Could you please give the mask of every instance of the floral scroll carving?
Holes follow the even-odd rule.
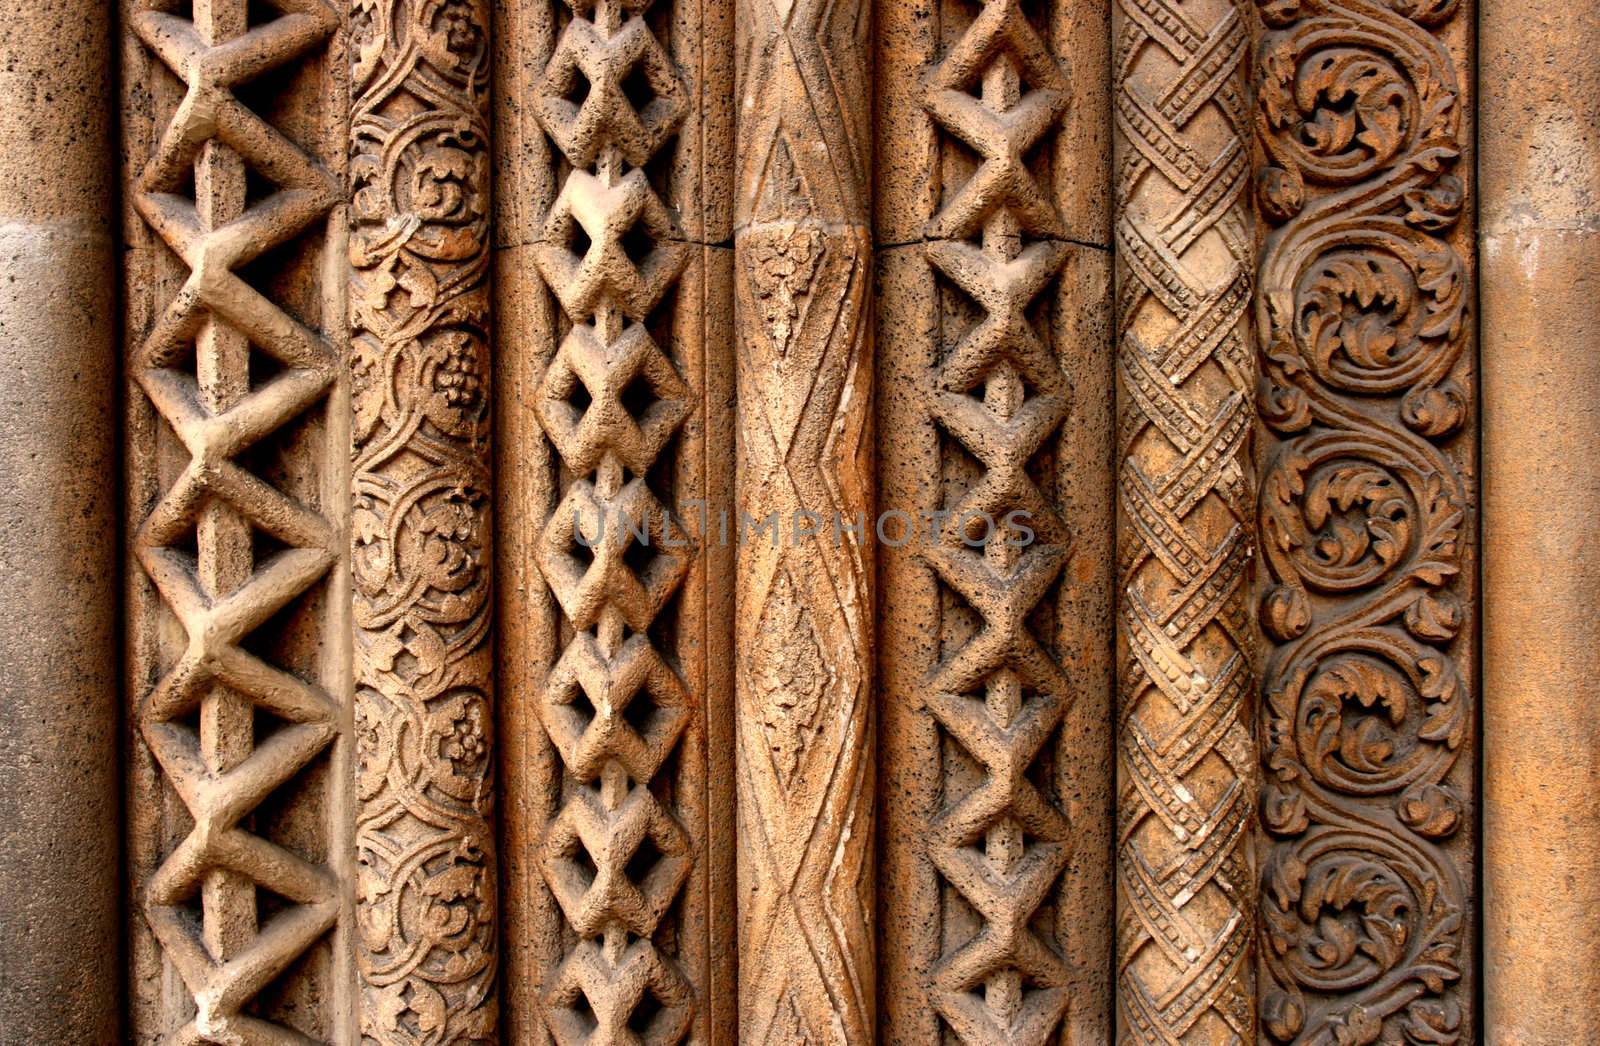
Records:
[[[1459,73],[1469,14],[1457,1],[1306,0],[1257,4],[1262,22],[1255,135],[1266,161],[1256,182],[1260,210],[1269,224],[1257,310],[1263,372],[1258,406],[1269,431],[1258,516],[1265,576],[1258,612],[1271,649],[1264,668],[1262,821],[1269,838],[1261,895],[1260,1003],[1264,1036],[1279,1042],[1454,1044],[1472,1042],[1469,961],[1472,764],[1470,520],[1472,447],[1467,196],[1463,158],[1466,103]]]
[[[489,523],[487,9],[473,0],[357,0],[349,51],[352,75],[350,288],[353,431],[353,543],[357,753],[358,964],[363,1042],[399,1046],[492,1042],[495,1033],[496,911],[492,808]]]

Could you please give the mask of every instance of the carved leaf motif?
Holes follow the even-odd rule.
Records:
[[[1469,537],[1465,479],[1472,461],[1470,371],[1461,367],[1470,294],[1460,224],[1471,211],[1460,161],[1463,99],[1455,58],[1464,30],[1454,0],[1255,0],[1263,23],[1256,106],[1256,138],[1269,161],[1256,185],[1262,213],[1279,228],[1266,237],[1259,410],[1273,439],[1261,493],[1262,546],[1273,578],[1259,606],[1263,629],[1276,645],[1263,706],[1264,824],[1281,842],[1264,870],[1261,1010],[1264,1032],[1277,1042],[1455,1044],[1469,1017],[1453,991],[1463,947],[1462,826],[1470,823],[1470,770],[1456,761],[1470,735],[1469,667],[1453,645],[1465,624],[1462,545]]]
[[[1362,1006],[1357,1005],[1350,1010],[1343,1022],[1334,1025],[1334,1035],[1337,1046],[1366,1046],[1377,1041],[1382,1032],[1382,1021],[1378,1016]]]
[[[360,951],[362,1042],[393,1046],[485,1041],[493,1033],[495,956],[490,767],[487,402],[487,102],[481,77],[487,10],[466,0],[362,0],[352,52],[352,226],[349,244],[355,426],[353,552],[361,759],[356,851],[366,877],[359,915],[366,932]]]
[[[759,628],[749,670],[754,691],[760,695],[765,715],[764,726],[774,766],[784,788],[789,789],[798,766],[816,731],[823,695],[831,674],[825,662],[810,617],[787,567],[783,569],[771,588]]]
[[[1344,658],[1321,672],[1302,713],[1315,738],[1311,748],[1312,759],[1317,762],[1337,752],[1345,764],[1359,771],[1381,773],[1395,752],[1392,736],[1380,729],[1379,720],[1373,717],[1360,717],[1353,728],[1348,728],[1343,714],[1344,702],[1353,701],[1365,708],[1385,712],[1387,721],[1396,727],[1404,721],[1410,709],[1405,687],[1392,674],[1373,662],[1364,659]]]
[[[749,236],[749,254],[753,271],[753,283],[766,328],[771,335],[781,362],[787,362],[789,343],[804,300],[809,297],[822,251],[822,237],[813,226],[790,225],[786,226],[764,226]]]

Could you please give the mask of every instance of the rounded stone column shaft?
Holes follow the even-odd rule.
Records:
[[[357,910],[362,1042],[373,1046],[407,1046],[417,1040],[396,1014],[397,1006],[430,1013],[440,1043],[487,1043],[497,1041],[497,917],[492,742],[493,673],[490,533],[489,12],[486,3],[436,4],[404,0],[378,6],[371,20],[359,26],[350,52],[352,188],[349,290],[352,347],[353,639],[358,747],[363,756],[356,776],[356,853],[363,880]]]
[[[0,979],[0,1041],[111,1043],[117,1038],[118,967],[116,786],[116,467],[112,422],[117,371],[113,340],[113,239],[110,226],[110,8],[94,0],[5,0],[0,12],[0,282],[0,517],[0,884],[0,952],[7,967]]]
[[[871,418],[870,5],[862,0],[799,0],[783,8],[757,0],[738,0],[734,7],[738,60],[733,275],[736,335],[738,548],[735,575],[735,708],[740,1041],[864,1046],[874,1040],[874,888],[873,591]]]
[[[1114,141],[1118,431],[1119,707],[1117,714],[1117,1042],[1209,1046],[1255,1039],[1252,958],[1255,875],[1252,858],[1256,773],[1251,649],[1246,629],[1253,526],[1250,454],[1255,370],[1249,349],[1254,235],[1246,193],[1247,5],[1230,0],[1196,0],[1172,5],[1161,28],[1138,0],[1120,0],[1113,12],[1116,112]]]
[[[1590,693],[1600,629],[1593,602],[1600,585],[1600,543],[1592,537],[1600,496],[1600,301],[1600,145],[1600,22],[1589,4],[1530,4],[1522,0],[1482,0],[1480,7],[1480,179],[1483,426],[1484,974],[1486,1041],[1494,1046],[1600,1041],[1600,1009],[1583,1002],[1600,996],[1600,804],[1600,727]]]

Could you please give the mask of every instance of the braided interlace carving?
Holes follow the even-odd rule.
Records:
[[[467,0],[356,0],[350,53],[353,90],[351,284],[354,470],[353,556],[356,676],[358,916],[363,1042],[399,1046],[492,1042],[495,1025],[495,876],[491,827],[488,509],[488,304],[487,9]]]
[[[345,888],[332,866],[316,863],[253,832],[248,818],[266,798],[292,780],[336,740],[343,715],[336,698],[316,682],[281,668],[245,646],[254,631],[323,581],[343,558],[338,514],[294,499],[238,459],[328,397],[338,375],[339,349],[252,285],[236,270],[313,228],[339,199],[332,174],[237,98],[235,90],[325,46],[340,20],[324,0],[275,0],[273,18],[251,27],[247,0],[197,0],[190,19],[156,9],[134,13],[130,28],[188,89],[131,193],[133,207],[191,271],[133,355],[131,374],[191,457],[133,535],[136,556],[187,637],[187,647],[137,707],[139,730],[194,824],[143,887],[144,910],[155,935],[194,999],[194,1016],[169,1042],[300,1042],[303,1036],[247,1012],[254,1000],[339,920]],[[276,185],[258,201],[247,190],[247,165]],[[325,448],[314,462],[319,472],[335,475],[344,448]],[[255,352],[276,361],[277,372],[257,383],[251,372]],[[336,608],[325,619],[327,647],[348,618]],[[269,535],[283,550],[260,557],[255,552],[257,534]],[[283,899],[265,919],[258,907],[258,890]],[[321,809],[331,837],[341,819],[331,803]],[[260,712],[282,721],[276,730],[258,732]]]
[[[944,878],[978,913],[983,927],[966,942],[944,948],[933,972],[935,1006],[964,1043],[1044,1044],[1056,1034],[1067,1006],[1062,959],[1031,924],[1052,893],[1070,854],[1068,821],[1028,774],[1055,735],[1071,696],[1061,668],[1028,626],[1028,617],[1051,591],[1068,557],[1066,525],[1029,473],[1029,463],[1058,431],[1068,409],[1069,388],[1061,366],[1030,320],[1029,311],[1059,272],[1067,253],[1056,209],[1024,160],[1051,131],[1069,103],[1062,71],[1025,15],[1020,0],[991,0],[929,78],[925,106],[939,124],[977,152],[981,164],[968,181],[951,191],[928,227],[927,258],[985,313],[938,363],[929,381],[928,408],[938,424],[970,451],[985,471],[943,509],[952,514],[927,558],[943,582],[982,618],[976,634],[947,644],[948,654],[927,679],[927,708],[943,729],[982,767],[982,782],[934,814],[927,854]],[[1035,533],[1024,547],[1006,530],[973,548],[973,519],[1003,520],[1016,511]]]
[[[542,125],[572,166],[547,219],[536,265],[572,324],[544,375],[534,407],[571,480],[542,535],[537,560],[571,632],[537,700],[542,723],[567,770],[558,809],[540,842],[539,865],[571,933],[577,938],[546,981],[545,1010],[550,1032],[559,1044],[670,1044],[682,1040],[691,1023],[696,999],[676,961],[653,940],[695,860],[684,827],[650,788],[690,721],[689,692],[678,672],[658,651],[649,629],[682,582],[694,552],[650,488],[646,475],[693,408],[689,390],[644,323],[678,279],[691,254],[675,217],[658,197],[642,168],[673,135],[687,111],[687,90],[643,17],[650,0],[578,0],[540,80],[534,104]],[[634,78],[642,78],[652,98],[639,109],[634,106]]]
[[[1248,35],[1242,9],[1228,0],[1119,0],[1115,22],[1117,258],[1119,347],[1120,660],[1118,919],[1119,1038],[1136,1043],[1227,1043],[1255,1041],[1251,948],[1255,887],[1249,848],[1255,785],[1247,599],[1252,527],[1248,453],[1255,379],[1246,312],[1251,293],[1252,235],[1244,193],[1250,164],[1242,137],[1248,116],[1242,76]]]

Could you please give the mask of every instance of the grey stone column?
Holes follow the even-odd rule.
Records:
[[[112,1044],[118,1040],[119,968],[116,717],[118,704],[116,468],[114,429],[116,367],[110,173],[111,7],[102,0],[0,0],[0,963],[0,1043]]]
[[[1483,411],[1484,988],[1487,1044],[1519,1046],[1600,1041],[1600,814],[1600,726],[1593,695],[1600,638],[1600,538],[1600,263],[1600,36],[1600,19],[1590,3],[1538,4],[1520,0],[1480,0],[1481,331]]]

